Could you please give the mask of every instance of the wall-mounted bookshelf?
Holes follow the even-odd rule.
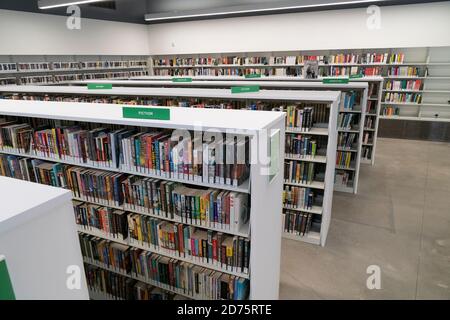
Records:
[[[408,61],[394,69],[388,69],[388,74],[385,78],[383,90],[382,110],[381,119],[394,120],[431,121],[446,122],[450,122],[450,73],[449,48],[441,47],[443,48],[429,48],[425,52],[421,52],[419,57],[415,57],[415,61]]]
[[[87,97],[93,102],[113,102],[121,104],[135,103],[144,104],[180,106],[190,106],[185,102],[190,102],[192,107],[209,108],[237,108],[265,110],[278,110],[280,106],[289,106],[291,111],[298,104],[299,110],[308,107],[316,107],[313,119],[317,122],[310,131],[297,131],[290,127],[288,135],[305,137],[316,142],[316,154],[302,155],[300,159],[289,160],[293,163],[311,165],[314,170],[307,180],[300,178],[294,181],[302,181],[301,187],[313,189],[316,193],[315,206],[322,207],[320,214],[311,213],[315,216],[311,223],[310,233],[306,232],[302,235],[298,235],[292,230],[290,237],[303,241],[324,245],[326,240],[331,214],[332,197],[336,154],[332,157],[328,156],[331,149],[336,152],[337,137],[336,126],[339,92],[327,91],[268,90],[262,90],[258,92],[234,94],[228,89],[161,88],[122,88],[116,87],[109,90],[90,90],[85,87],[69,86],[64,87],[58,86],[33,86],[19,87],[4,87],[9,93],[2,96],[6,99],[18,99],[41,100],[45,91],[45,100],[70,101],[80,95]],[[9,94],[23,90],[25,96],[18,96]],[[328,119],[333,119],[333,129],[328,126]],[[111,96],[120,97],[110,100],[104,99]],[[136,97],[151,97],[136,101]],[[328,114],[330,110],[336,114],[332,117]],[[169,98],[161,101],[161,97]],[[197,123],[193,118],[191,123]],[[286,178],[287,182],[294,180]],[[89,101],[85,97],[82,101]],[[207,98],[212,99],[208,103]],[[330,138],[335,140],[330,142]],[[311,147],[308,152],[312,152]]]
[[[245,298],[256,299],[274,299],[278,298],[281,236],[281,201],[273,201],[273,197],[281,198],[283,178],[282,163],[282,147],[284,143],[284,114],[276,112],[255,112],[243,110],[212,110],[192,108],[163,108],[170,113],[170,120],[129,119],[122,116],[122,108],[116,105],[69,102],[0,100],[0,114],[5,117],[2,122],[1,174],[71,189],[74,197],[74,207],[86,262],[88,283],[93,290],[91,280],[105,272],[111,272],[115,275],[138,281],[140,287],[150,285],[165,290],[164,294],[179,295],[195,299]],[[180,166],[190,163],[176,161],[166,168],[169,149],[160,148],[170,140],[172,130],[176,129],[203,134],[212,128],[217,132],[228,132],[237,138],[226,143],[238,148],[237,153],[244,157],[245,163],[232,162],[230,172],[236,173],[230,181],[202,175],[201,179],[193,179],[199,168],[192,166],[193,171],[179,172]],[[120,264],[107,263],[100,257],[85,250],[99,245],[112,246],[115,255],[129,254],[132,262],[152,261],[161,267],[181,271],[180,275],[201,276],[212,285],[207,288],[203,284],[181,287],[181,281],[174,283],[149,271],[136,273],[136,268],[122,269]],[[255,141],[267,132],[279,131],[279,147],[273,151],[279,154],[279,172],[270,180],[263,170],[269,166],[253,158],[258,156],[247,148],[261,146]],[[128,141],[150,137],[160,144],[156,168],[146,162],[133,162]],[[219,216],[209,210],[208,215],[199,207],[190,207],[189,212],[164,195],[173,190],[174,199],[181,199],[174,194],[197,199],[202,195],[211,194],[210,203],[221,201]],[[157,193],[151,193],[152,204],[144,202],[140,192],[131,194],[125,190],[142,190],[147,186]],[[85,135],[87,139],[97,141],[81,154],[82,144],[71,138]],[[232,197],[233,215],[227,211],[227,197]],[[179,232],[192,241],[174,237],[174,226]],[[222,251],[217,257],[212,246],[216,240]],[[231,225],[231,217],[238,218],[238,227]],[[6,132],[20,139],[7,140]],[[140,222],[147,221],[148,229],[142,229]],[[99,291],[110,298],[115,293]],[[180,144],[171,145],[178,154]],[[85,187],[93,181],[98,188]],[[154,201],[157,196],[162,197],[157,205]],[[254,120],[250,125],[247,120],[250,116]],[[214,164],[203,162],[207,168]],[[88,211],[92,219],[85,219]],[[267,143],[260,143],[268,149]],[[130,130],[133,134],[124,134]]]
[[[180,88],[184,87],[207,88],[229,88],[233,86],[244,86],[257,85],[262,89],[271,90],[275,89],[304,90],[338,90],[343,92],[341,96],[338,118],[338,135],[337,158],[341,157],[341,169],[336,168],[335,189],[337,191],[352,193],[357,193],[360,164],[361,160],[366,159],[361,153],[363,148],[367,149],[367,145],[369,141],[373,143],[375,134],[376,122],[376,118],[365,119],[365,112],[366,106],[373,109],[376,103],[368,102],[367,97],[369,85],[361,81],[355,81],[345,84],[331,84],[314,81],[257,81],[257,79],[250,81],[241,80],[241,81],[212,80],[196,81],[195,76],[191,82],[175,82],[171,80],[125,80],[103,81],[97,82],[100,84],[112,84],[120,93],[120,87],[176,87]],[[72,86],[86,86],[90,81],[75,81],[68,84]],[[366,138],[366,145],[362,147],[363,134],[366,130],[370,132]],[[373,126],[373,129],[363,126],[367,123]],[[339,129],[339,120],[344,124]],[[350,159],[346,164],[346,156]],[[343,106],[347,102],[346,108]],[[376,114],[372,109],[372,113]]]
[[[119,61],[117,57],[67,56],[56,56],[52,57],[46,56],[0,56],[0,85],[17,84],[44,84],[63,83],[67,81],[80,80],[126,78],[138,76],[144,76],[148,74],[147,57],[132,56],[128,57],[120,57]]]
[[[301,52],[297,51],[269,53],[265,52],[218,54],[197,54],[174,56],[153,56],[151,75],[157,76],[178,76],[219,77],[238,77],[251,74],[258,74],[274,80],[282,80],[286,77],[303,77],[303,69],[306,61],[313,60],[318,61],[319,76],[341,76],[345,75],[382,76],[388,81],[398,81],[419,80],[423,92],[406,93],[391,100],[393,93],[385,97],[390,92],[382,92],[384,103],[379,109],[379,114],[383,120],[401,120],[450,122],[450,62],[448,58],[450,53],[450,47],[420,47],[416,48],[393,48],[346,50],[328,50]],[[367,156],[363,163],[373,163],[374,153],[372,143],[367,142],[364,151]],[[406,104],[401,100],[420,99],[417,104]],[[389,86],[382,89],[389,90]],[[375,139],[373,145],[377,144]]]

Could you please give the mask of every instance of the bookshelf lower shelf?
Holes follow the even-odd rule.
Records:
[[[312,232],[310,231],[309,233],[303,236],[297,235],[292,233],[284,232],[282,233],[282,237],[285,239],[300,241],[312,244],[319,245],[320,245],[320,234],[317,232]]]
[[[313,206],[313,207],[308,209],[304,208],[305,209],[292,207],[287,206],[283,206],[284,211],[285,210],[288,210],[300,212],[318,214],[316,215],[321,215],[323,210],[321,206]]]
[[[137,281],[143,282],[150,285],[178,294],[187,298],[199,300],[199,299],[194,297],[193,295],[187,294],[180,289],[174,288],[168,285],[160,283],[144,277],[139,276],[135,276],[122,270],[119,270],[115,268],[110,267],[99,262],[94,261],[88,258],[84,257],[83,259],[84,263],[86,263],[106,270],[123,276]],[[102,293],[107,296],[111,296],[104,293]]]
[[[178,256],[175,254],[159,249],[152,248],[146,245],[138,243],[137,241],[129,239],[125,240],[118,239],[97,231],[93,230],[86,229],[80,226],[78,229],[79,232],[91,235],[129,246],[155,253],[159,255],[165,256],[171,258],[200,266],[209,269],[229,274],[243,278],[249,279],[249,274],[241,272],[237,272],[225,269],[211,264],[198,261],[193,258],[189,258]]]
[[[336,185],[335,183],[334,187],[334,191],[341,192],[349,193],[353,193],[354,188],[353,187],[349,187],[340,185]]]
[[[306,188],[323,189],[325,188],[325,183],[323,182],[317,181],[313,181],[310,183],[299,183],[288,181],[284,181],[284,184],[287,185],[302,187]]]

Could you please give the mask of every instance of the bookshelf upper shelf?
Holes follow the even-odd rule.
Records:
[[[216,81],[225,80],[231,80],[254,81],[297,81],[320,82],[325,78],[321,77],[315,79],[306,79],[301,77],[293,76],[262,76],[259,78],[246,78],[243,76],[180,76],[182,77],[174,76],[138,76],[136,77],[130,77],[130,80],[153,80],[151,81],[160,80],[170,80],[174,78],[181,78],[188,77],[194,80],[212,80]],[[367,76],[360,78],[354,78],[350,79],[351,82],[380,81],[384,81],[383,77],[379,76]],[[326,78],[349,78],[347,77],[331,76]]]
[[[194,87],[199,86],[197,87],[234,86],[259,85],[263,87],[284,88],[288,87],[293,88],[321,88],[325,87],[330,88],[364,89],[368,87],[368,84],[364,82],[350,82],[346,84],[325,84],[318,82],[305,81],[289,82],[265,81],[257,82],[259,81],[209,81],[207,80],[203,81],[181,82],[174,82],[170,80],[156,80],[152,81],[140,80],[111,80],[91,81],[82,80],[78,81],[70,81],[69,84],[87,85],[89,83],[111,84],[114,86],[125,86],[130,87],[134,86],[138,87],[153,86]]]
[[[116,124],[134,126],[179,129],[196,130],[217,129],[223,131],[227,130],[237,133],[252,135],[251,130],[262,130],[283,119],[285,114],[281,112],[263,111],[216,109],[188,108],[172,107],[164,107],[170,110],[170,120],[129,119],[122,116],[122,108],[116,104],[105,104],[70,102],[28,101],[20,100],[0,100],[0,113],[4,115],[65,120],[87,122]]]
[[[68,94],[99,95],[145,96],[158,97],[176,97],[193,98],[197,97],[218,99],[241,100],[264,100],[287,101],[295,101],[332,102],[339,98],[339,92],[329,91],[307,91],[279,90],[275,91],[271,90],[260,90],[259,92],[237,93],[232,93],[230,89],[189,88],[144,88],[122,87],[109,89],[91,90],[86,87],[66,86],[37,86],[28,85],[24,86],[4,86],[0,87],[0,92],[21,93],[45,93]]]

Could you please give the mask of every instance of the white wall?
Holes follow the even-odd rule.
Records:
[[[149,39],[150,55],[197,53],[280,51],[370,48],[445,46],[450,46],[450,2],[433,3],[398,6],[381,7],[381,28],[377,30],[369,30],[366,26],[368,15],[365,8],[263,16],[234,18],[149,25]]]
[[[67,17],[52,15],[47,15],[5,10],[0,10],[0,55],[62,55],[66,54],[75,55],[148,55],[148,45],[147,26],[143,25],[90,19],[81,19],[81,30],[69,30],[66,26]]]

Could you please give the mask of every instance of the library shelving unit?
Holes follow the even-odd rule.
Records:
[[[80,287],[76,290],[72,290],[66,285],[67,277],[66,270],[69,265],[74,265],[82,267],[82,258],[75,225],[71,200],[71,193],[65,190],[6,177],[0,176],[1,205],[0,220],[0,256],[5,256],[16,300],[45,300],[49,299],[74,300],[85,300],[89,299],[85,278],[80,278]],[[3,293],[5,289],[5,278],[2,277],[1,288]]]
[[[394,70],[386,75],[383,90],[382,110],[380,118],[386,120],[401,120],[424,121],[450,122],[450,64],[448,48],[431,48],[424,54],[414,60],[407,59]]]
[[[367,82],[369,86],[366,108],[366,122],[364,123],[363,140],[363,144],[361,154],[361,163],[374,165],[379,123],[379,115],[381,111],[381,107],[382,91],[384,78],[380,76],[368,76],[359,78],[349,78],[349,82]],[[287,82],[322,82],[324,77],[319,77],[316,79],[305,79],[301,77],[289,76],[263,76],[255,78],[242,76],[192,76],[192,83],[210,81],[217,81],[221,82],[230,81],[251,81],[264,83]],[[152,82],[158,83],[172,81],[179,77],[163,76],[142,76],[138,77],[133,77],[123,82],[119,81],[119,85],[124,85],[129,82],[133,84],[132,86],[144,86],[148,85]],[[179,82],[175,82],[171,84],[166,83],[167,86],[184,86]],[[328,79],[340,79],[348,77],[326,77]],[[144,84],[139,85],[139,81],[144,81]],[[272,85],[267,84],[268,87]],[[72,83],[77,83],[77,81]]]
[[[335,191],[351,193],[357,193],[359,177],[360,163],[364,159],[361,154],[363,148],[367,148],[368,143],[373,143],[375,127],[376,123],[372,123],[372,118],[365,119],[365,112],[366,106],[369,106],[368,97],[368,84],[362,81],[356,82],[340,83],[323,83],[316,81],[244,81],[228,81],[222,80],[210,81],[206,80],[202,81],[178,82],[170,80],[154,80],[150,81],[136,80],[112,80],[108,81],[98,81],[97,84],[112,84],[113,88],[118,89],[112,91],[113,96],[116,92],[120,93],[120,87],[160,87],[229,88],[235,86],[243,86],[258,85],[261,89],[274,90],[336,90],[342,92],[339,108],[337,110],[343,122],[351,115],[351,128],[340,128],[338,122],[338,135],[337,158],[344,154],[349,153],[352,159],[349,166],[336,166]],[[356,98],[355,105],[352,109],[343,107],[345,98],[350,93],[355,93]],[[73,81],[68,85],[77,86],[85,86],[92,82],[86,81]],[[363,145],[363,132],[370,131],[370,140]],[[376,116],[376,112],[372,111],[368,117]],[[372,124],[371,129],[364,125],[366,123]],[[339,141],[347,146],[339,145]],[[350,143],[347,138],[352,139]],[[50,87],[49,93],[52,92]]]
[[[329,76],[362,74],[366,77],[371,76],[381,76],[385,81],[380,96],[384,99],[377,108],[376,125],[373,143],[365,143],[362,162],[374,164],[379,119],[385,122],[389,120],[450,122],[450,59],[450,47],[442,47],[379,48],[302,51],[235,53],[215,53],[172,55],[160,55],[152,57],[150,74],[161,79],[167,76],[192,76],[198,79],[210,80],[215,77],[225,80],[240,80],[245,75],[260,74],[274,80],[282,81],[301,76],[306,60],[318,60],[319,76]],[[374,131],[369,130],[365,133],[370,134]],[[414,86],[409,87],[415,82]]]
[[[135,76],[145,76],[147,73],[147,60],[143,59],[111,60],[97,60],[77,61],[76,57],[70,60],[57,61],[33,62],[1,62],[5,60],[0,55],[0,81],[0,85],[11,84],[40,84],[63,83],[67,81],[96,79],[123,78],[127,78]]]
[[[94,170],[104,170],[104,175],[129,174],[151,180],[158,179],[169,182],[177,182],[200,188],[212,188],[219,191],[228,190],[248,197],[250,218],[249,222],[237,231],[221,229],[223,233],[235,238],[240,237],[248,239],[250,246],[249,264],[248,271],[214,264],[189,255],[181,256],[159,246],[152,247],[145,242],[141,243],[129,236],[122,239],[101,231],[82,228],[83,234],[90,234],[114,243],[127,245],[131,248],[146,250],[180,263],[185,263],[202,268],[213,277],[215,274],[240,281],[248,278],[250,285],[249,299],[277,299],[279,286],[281,234],[281,223],[280,214],[282,206],[280,201],[273,201],[281,198],[283,181],[282,150],[284,143],[284,127],[285,115],[280,112],[256,112],[245,110],[231,110],[167,107],[150,109],[134,105],[132,109],[139,113],[158,112],[167,112],[170,119],[141,119],[124,117],[125,109],[114,104],[104,104],[69,102],[0,100],[0,115],[12,117],[18,120],[28,119],[51,119],[55,121],[67,121],[93,125],[97,124],[118,127],[131,127],[145,129],[186,130],[204,133],[211,130],[248,138],[251,149],[249,153],[249,179],[239,184],[212,183],[169,175],[132,170],[117,167],[81,162],[67,158],[63,159],[55,156],[39,156],[35,153],[9,147],[2,147],[1,154],[21,156],[25,158],[38,159]],[[262,152],[270,150],[271,167],[279,169],[271,172],[271,176],[267,175],[268,164],[258,160],[258,151]],[[119,203],[118,208],[145,216],[144,212],[138,209],[132,209]],[[227,90],[222,90],[221,96],[231,99],[236,98]],[[107,207],[112,203],[101,199],[96,201],[99,206]],[[171,291],[171,286],[148,281],[151,285],[158,285],[164,289]],[[199,228],[205,232],[217,230],[217,226],[213,228],[204,225]],[[189,298],[201,299],[205,297],[183,293]],[[270,143],[263,138],[267,132],[276,134],[270,136]],[[158,215],[158,221],[168,221],[162,215]],[[94,202],[90,197],[83,198],[83,201]],[[251,124],[247,119],[252,117]],[[178,289],[173,292],[180,293]]]
[[[326,140],[326,150],[321,150],[323,155],[292,160],[298,163],[317,163],[318,169],[322,169],[318,177],[318,181],[314,180],[309,183],[294,183],[287,181],[289,185],[314,189],[323,196],[322,209],[314,211],[314,227],[309,234],[302,236],[289,234],[288,237],[317,244],[325,245],[327,233],[331,217],[335,165],[336,159],[337,129],[337,119],[340,95],[340,91],[317,91],[283,90],[261,90],[257,92],[249,93],[231,94],[229,89],[157,88],[139,88],[115,87],[111,89],[90,90],[85,87],[71,86],[11,86],[0,89],[10,93],[22,92],[29,95],[42,93],[60,95],[93,95],[99,97],[105,96],[148,97],[166,97],[214,99],[250,102],[257,101],[263,101],[274,102],[284,106],[288,103],[305,103],[309,106],[325,107],[335,114],[329,117],[329,122],[320,124],[321,128],[316,128],[307,132],[298,132],[290,130],[289,134],[298,133],[317,138]],[[333,156],[329,156],[331,152],[335,152]]]

